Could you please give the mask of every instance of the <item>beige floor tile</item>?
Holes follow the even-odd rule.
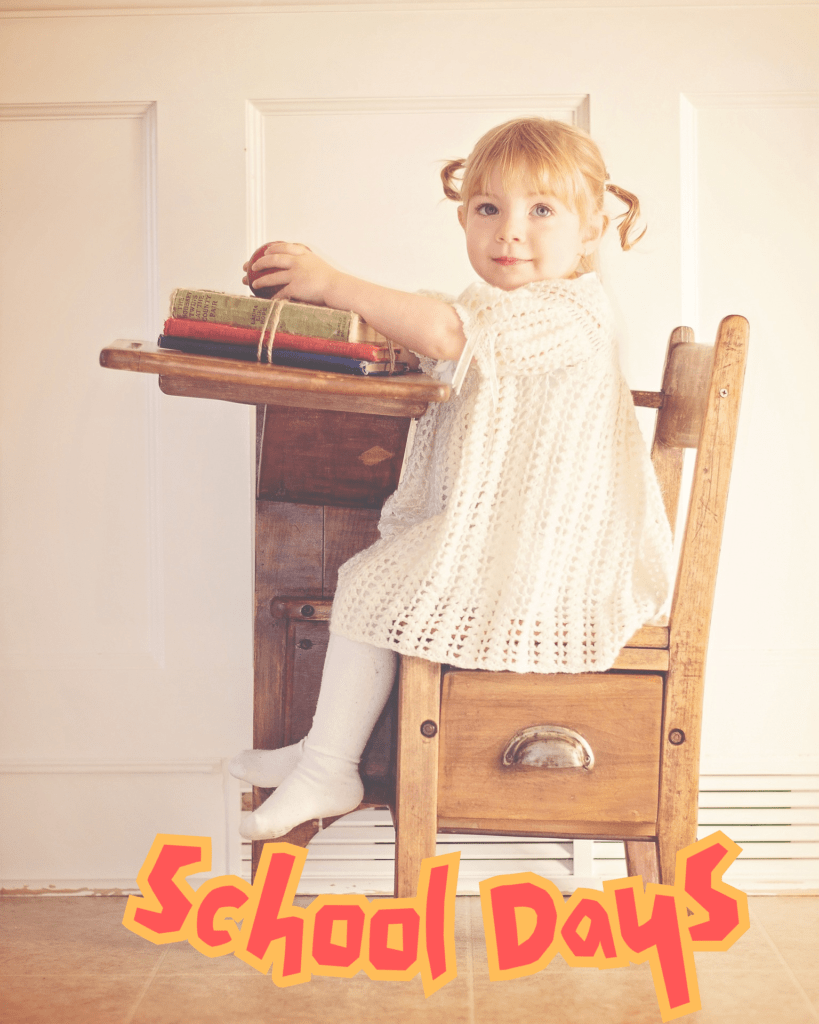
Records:
[[[660,1024],[660,1016],[650,972],[646,964],[636,968],[601,971],[594,969],[576,969],[553,971],[548,967],[541,973],[524,979],[493,982],[482,980],[475,983],[475,1024],[494,1024],[505,1019],[514,1020],[515,1024],[637,1024]]]
[[[640,964],[607,972],[571,968],[558,957],[536,977],[510,982],[489,982],[479,899],[459,898],[456,903],[456,938],[459,978],[427,1000],[417,977],[411,982],[373,982],[362,975],[350,980],[316,978],[306,984],[283,990],[235,957],[208,959],[184,943],[158,947],[129,932],[121,924],[125,898],[5,897],[0,902],[0,921],[4,936],[3,983],[6,1017],[15,1024],[125,1024],[144,989],[132,1024],[322,1024],[367,1024],[386,1021],[402,1024],[494,1024],[512,1017],[514,1024],[658,1024],[660,1017],[649,968]],[[819,932],[819,899],[802,897],[753,897],[751,929],[727,952],[696,955],[703,1010],[682,1019],[698,1024],[818,1024],[819,1015],[806,998],[818,999],[816,937]],[[470,992],[474,992],[474,1015],[470,1017]]]
[[[718,961],[709,966],[705,964],[698,964],[698,977],[702,1010],[683,1019],[694,1024],[781,1024],[816,1024],[819,1018],[784,968],[764,970],[749,968],[746,972],[721,970]]]
[[[147,975],[162,957],[162,947],[154,945],[127,930],[121,923],[127,899],[118,897],[67,897],[3,897],[0,901],[0,928],[4,937],[0,954],[0,974],[41,974],[54,972],[62,975],[79,972]]]
[[[293,1024],[381,1024],[385,1021],[411,1024],[469,1024],[467,987],[458,979],[428,999],[424,997],[419,978],[409,982],[374,982],[362,975],[352,979],[315,978],[305,984],[281,989],[276,987],[269,977],[252,972],[253,977],[232,977],[213,975],[160,975],[155,977],[131,1024],[269,1024],[274,1021]]]
[[[813,896],[756,897],[750,900],[752,922],[760,923],[815,1008],[819,1011],[819,897]]]
[[[695,953],[695,961],[699,971],[701,964],[716,965],[724,972],[734,970],[742,972],[751,969],[768,970],[775,966],[774,962],[776,958],[764,929],[756,919],[752,918],[750,928],[728,950],[700,952]]]
[[[2,1019],[10,1024],[124,1024],[145,983],[144,979],[129,975],[49,975],[44,976],[6,977],[2,979]]]
[[[158,967],[157,976],[164,976],[182,974],[199,976],[233,976],[246,977],[260,973],[232,954],[213,958],[205,956],[186,942],[174,944],[168,947],[166,956]]]

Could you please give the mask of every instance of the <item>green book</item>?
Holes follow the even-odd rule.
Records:
[[[273,300],[244,295],[234,295],[215,291],[178,288],[171,295],[170,316],[204,322],[226,324],[261,331],[267,319]],[[298,302],[284,302],[276,330],[286,333],[342,341],[379,343],[381,336],[362,321],[356,313]]]

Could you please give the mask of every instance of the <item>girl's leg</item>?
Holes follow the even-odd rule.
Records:
[[[267,839],[284,835],[303,821],[347,813],[360,803],[364,788],[358,772],[360,757],[393,688],[396,656],[394,652],[331,634],[324,666],[318,703],[310,732],[305,739],[303,753],[295,768],[281,783],[274,794],[243,822],[240,833],[247,839]]]

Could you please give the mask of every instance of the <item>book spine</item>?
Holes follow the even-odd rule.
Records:
[[[267,319],[271,305],[271,300],[204,290],[176,289],[171,296],[170,314],[173,318],[225,324],[261,331]],[[357,317],[349,312],[305,304],[286,302],[281,309],[277,330],[287,333],[344,341],[351,340],[362,341]]]
[[[273,349],[272,360],[274,364],[358,375],[390,375],[390,370],[387,363],[347,358],[339,356],[279,349]],[[394,373],[405,373],[408,368],[406,363],[397,363]]]
[[[172,349],[188,353],[228,359],[235,359],[251,362],[257,362],[257,346],[244,346],[206,339],[162,334],[158,340],[158,347],[165,349]],[[262,361],[267,363],[267,356],[264,352]]]
[[[171,318],[165,321],[163,333],[168,336],[195,338],[240,346],[258,346],[260,333],[249,329],[223,324]],[[375,361],[389,360],[389,348],[369,344],[339,341],[322,338],[309,337],[277,332],[274,341],[274,347],[295,350],[322,352]],[[269,344],[269,331],[265,333],[264,345]],[[397,355],[401,349],[396,349]]]

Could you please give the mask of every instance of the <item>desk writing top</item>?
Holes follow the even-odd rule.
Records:
[[[165,394],[215,399],[247,404],[279,405],[399,417],[418,417],[425,411],[429,403],[447,401],[451,387],[423,374],[415,373],[392,376],[364,377],[190,354],[162,348],[139,341],[120,340],[103,348],[100,354],[100,363],[104,367],[159,375],[159,387]]]

